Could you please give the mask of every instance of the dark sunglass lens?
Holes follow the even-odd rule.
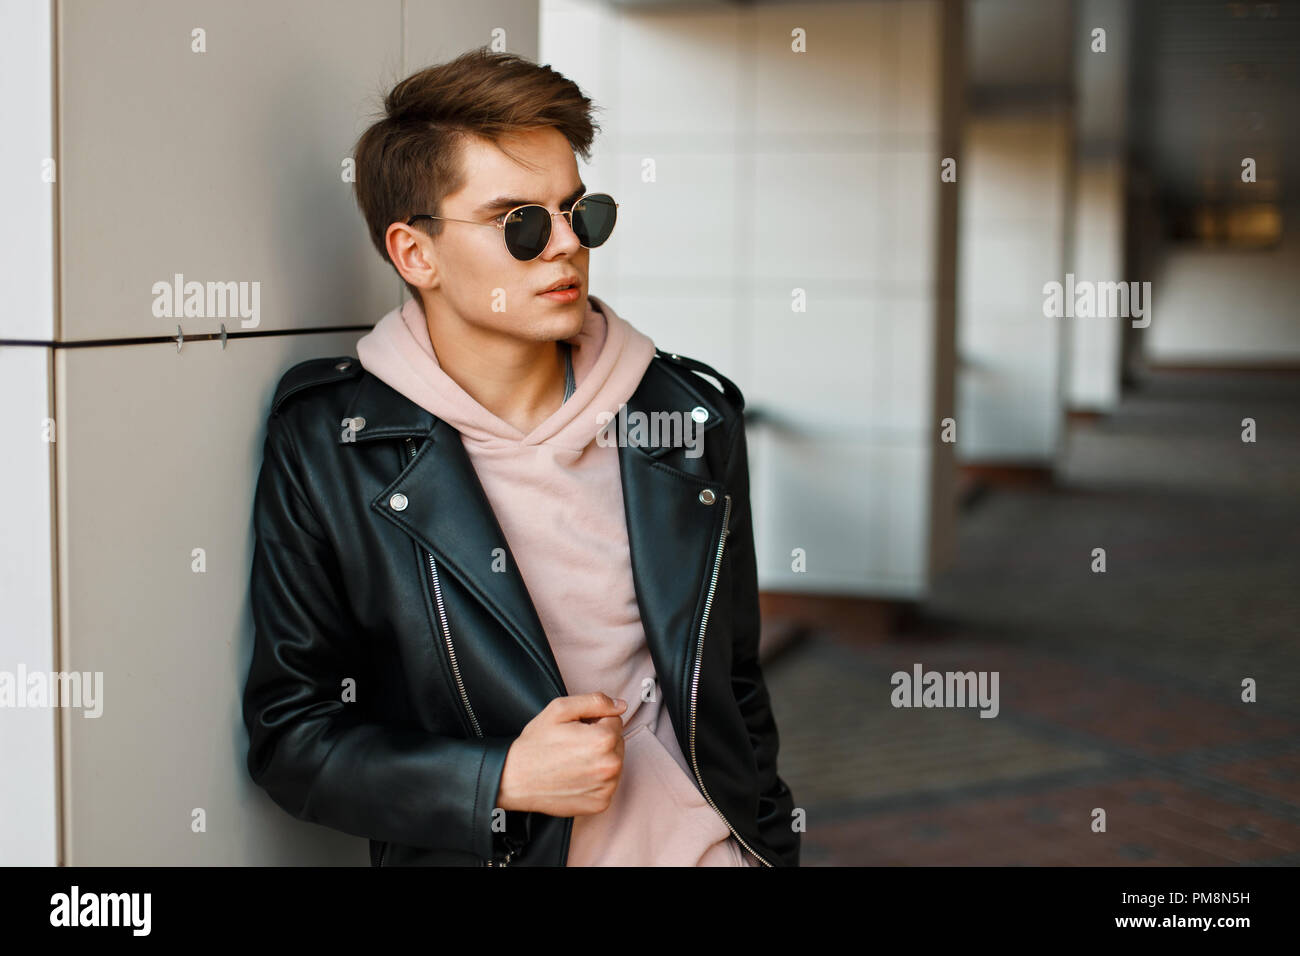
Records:
[[[599,246],[608,239],[614,227],[617,209],[614,200],[608,194],[594,194],[585,197],[578,202],[574,208],[572,218],[573,228],[583,247],[592,248]]]
[[[549,240],[551,216],[545,208],[540,206],[526,206],[512,211],[505,221],[504,227],[505,239],[508,249],[515,258],[525,260],[535,259],[545,248]]]

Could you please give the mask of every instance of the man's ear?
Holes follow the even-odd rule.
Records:
[[[394,222],[389,226],[385,236],[385,247],[391,262],[405,281],[419,288],[437,287],[438,281],[438,263],[429,237],[414,227],[401,222]]]

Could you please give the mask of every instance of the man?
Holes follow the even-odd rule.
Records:
[[[704,363],[663,351],[587,289],[589,253],[612,232],[618,204],[580,179],[574,151],[587,158],[594,134],[589,99],[558,73],[515,56],[478,50],[403,80],[385,99],[386,115],[357,142],[357,199],[378,251],[400,274],[413,298],[381,319],[351,357],[306,361],[285,373],[273,402],[254,510],[256,543],[251,588],[256,636],[244,703],[251,776],[298,818],[369,837],[376,865],[799,865],[792,793],[777,772],[778,736],[758,658],[759,612],[741,392]],[[650,419],[677,426],[649,443],[635,425]]]

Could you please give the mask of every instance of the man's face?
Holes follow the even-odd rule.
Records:
[[[581,330],[587,307],[589,249],[583,248],[565,216],[554,215],[548,244],[538,259],[518,261],[508,252],[501,229],[442,221],[442,234],[424,242],[425,259],[433,269],[432,287],[424,290],[425,312],[433,320],[448,311],[479,330],[537,342],[571,338]],[[558,129],[546,128],[517,135],[506,145],[531,166],[519,165],[491,142],[474,137],[462,146],[461,160],[466,180],[462,188],[445,199],[439,215],[482,223],[500,222],[512,207],[536,202],[554,213],[568,209],[585,191],[571,147]],[[577,275],[578,298],[571,302],[558,301],[540,294],[560,279]]]

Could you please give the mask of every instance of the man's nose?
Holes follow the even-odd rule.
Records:
[[[547,251],[550,252],[567,251],[571,252],[581,248],[581,242],[572,228],[569,220],[570,214],[557,213],[552,215],[552,229]]]

